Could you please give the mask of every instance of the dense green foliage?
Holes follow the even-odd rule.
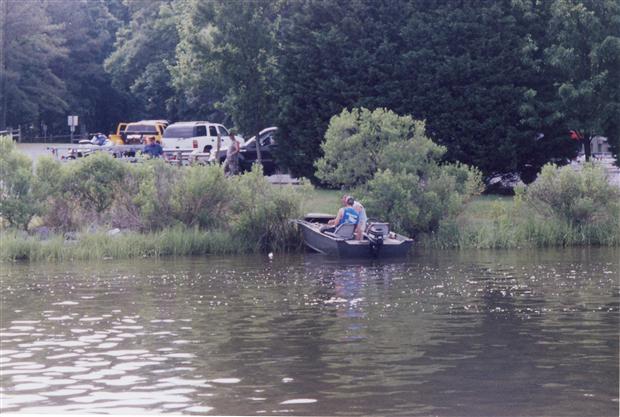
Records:
[[[395,168],[395,164],[400,165],[400,157],[406,165],[414,160],[424,160],[428,158],[439,159],[445,152],[445,148],[440,147],[425,137],[424,123],[415,121],[409,116],[401,117],[391,111],[380,109],[372,111],[364,108],[360,109],[355,108],[351,111],[343,110],[339,115],[332,118],[325,135],[325,141],[321,146],[323,156],[316,163],[316,176],[330,186],[350,188],[367,183],[379,169]]]
[[[51,158],[40,158],[33,174],[32,160],[16,151],[12,140],[0,137],[0,217],[11,226],[24,229],[44,229],[57,233],[78,233],[97,234],[115,228],[134,233],[160,233],[168,229],[195,230],[195,234],[211,234],[217,238],[215,243],[205,243],[206,237],[196,238],[201,242],[199,247],[219,251],[266,251],[298,245],[294,226],[289,220],[299,217],[305,186],[288,186],[274,187],[264,177],[260,166],[241,176],[226,178],[220,165],[182,167],[172,166],[160,160],[148,160],[135,164],[127,164],[103,152],[69,163],[62,163]]]
[[[276,77],[276,69],[274,62],[276,18],[279,13],[280,2],[207,2],[195,0],[189,2],[189,20],[182,22],[180,28],[182,41],[179,47],[177,64],[173,70],[178,88],[189,91],[194,96],[207,97],[217,90],[222,94],[215,106],[232,118],[233,123],[248,135],[256,134],[275,119],[274,92]]]
[[[125,1],[124,4],[130,19],[116,32],[115,48],[105,60],[104,67],[111,74],[115,90],[124,92],[124,101],[131,105],[131,110],[124,115],[125,119],[141,117],[155,119],[178,117],[182,103],[175,95],[169,68],[176,62],[175,49],[179,41],[177,25],[182,14],[182,2],[167,0],[154,0],[150,1]]]
[[[26,229],[31,219],[38,211],[39,207],[33,191],[33,184],[32,161],[26,156],[18,152],[15,147],[10,138],[0,136],[0,218],[6,220],[10,225]]]
[[[620,190],[608,182],[605,171],[600,167],[589,164],[585,165],[581,173],[568,167],[559,168],[551,164],[543,167],[541,174],[536,181],[527,187],[524,196],[529,205],[543,216],[554,217],[572,226],[598,225],[603,226],[607,225],[612,229],[616,228],[620,222]]]
[[[528,186],[519,187],[514,198],[486,199],[473,202],[455,219],[449,219],[441,223],[439,229],[434,233],[422,236],[422,244],[441,247],[516,248],[544,246],[605,245],[620,245],[620,190],[609,184],[603,170],[590,164],[580,171],[576,171],[569,167],[560,167],[550,164],[544,167],[538,179]]]
[[[478,167],[485,175],[517,171],[527,180],[533,180],[543,164],[575,155],[578,144],[568,138],[568,130],[578,130],[586,136],[606,135],[617,152],[620,135],[620,3],[616,0],[499,0],[495,1],[413,0],[357,0],[342,2],[323,0],[232,1],[176,0],[2,0],[0,10],[0,84],[0,127],[22,125],[31,134],[66,132],[66,114],[82,116],[81,129],[111,131],[118,122],[139,118],[213,120],[237,125],[246,137],[267,126],[279,125],[281,134],[279,158],[295,175],[314,177],[314,164],[322,155],[321,145],[331,118],[350,108],[385,108],[425,121],[429,139],[446,148],[445,159]]]
[[[322,146],[324,156],[317,161],[317,177],[333,186],[349,189],[357,187],[356,195],[364,195],[363,202],[372,216],[388,221],[398,230],[411,235],[436,230],[442,220],[453,218],[462,210],[463,203],[482,191],[482,181],[480,172],[459,163],[440,163],[446,151],[445,147],[439,146],[427,137],[424,123],[413,119],[409,116],[399,116],[390,111],[379,109],[372,112],[366,109],[354,109],[350,112],[345,110],[338,116],[332,118],[326,134],[326,139]]]

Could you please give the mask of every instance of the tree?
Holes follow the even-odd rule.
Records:
[[[103,0],[56,0],[47,4],[47,12],[52,22],[60,27],[60,33],[65,40],[64,44],[68,51],[67,55],[56,60],[53,65],[53,70],[65,83],[67,90],[66,100],[71,114],[80,115],[80,125],[86,130],[108,132],[123,118],[123,114],[127,109],[125,105],[126,101],[122,93],[112,87],[111,77],[103,68],[104,59],[113,52],[114,35],[120,23],[108,10],[108,3]],[[53,114],[43,113],[40,120],[51,127],[55,125],[57,130],[66,130],[66,118],[56,119]]]
[[[39,113],[47,113],[56,117],[62,117],[68,106],[66,100],[66,84],[53,70],[53,65],[56,60],[67,56],[67,51],[64,47],[64,40],[60,32],[60,27],[52,24],[45,12],[44,2],[40,0],[25,2],[14,0],[0,0],[0,32],[1,36],[0,55],[0,96],[0,129],[21,124],[38,124]]]
[[[125,0],[125,4],[131,17],[127,26],[119,28],[116,37],[115,49],[105,61],[105,69],[111,74],[115,87],[126,92],[134,110],[130,117],[135,118],[143,117],[156,118],[174,118],[178,111],[175,94],[171,81],[170,68],[175,62],[175,49],[179,41],[177,24],[183,15],[184,0],[129,1]]]
[[[313,163],[322,155],[320,146],[331,117],[338,114],[345,108],[364,107],[371,109],[383,107],[402,109],[395,102],[402,103],[403,91],[396,75],[397,63],[405,47],[400,34],[410,8],[407,1],[362,1],[338,2],[318,0],[288,1],[283,9],[281,26],[277,36],[278,43],[277,60],[280,71],[277,93],[279,108],[278,124],[282,138],[279,149],[279,160],[296,175],[314,177]]]
[[[559,109],[567,136],[570,129],[578,131],[585,137],[582,141],[587,161],[591,155],[590,143],[593,137],[599,135],[606,135],[617,154],[620,131],[620,27],[620,3],[613,0],[555,0],[550,6],[551,16],[548,27],[545,52],[546,63],[558,72],[555,80],[556,96],[551,98],[552,103]]]
[[[235,125],[247,135],[256,134],[264,128],[274,124],[277,106],[274,96],[274,85],[276,81],[277,68],[274,59],[275,38],[281,2],[240,2],[216,1],[207,3],[196,1],[191,4],[190,19],[181,32],[181,46],[178,51],[179,55],[178,64],[174,74],[179,87],[184,87],[195,92],[202,90],[213,97],[211,103],[232,118]],[[221,93],[212,94],[215,90]]]
[[[317,177],[334,186],[339,186],[349,189],[356,187],[365,198],[366,207],[376,215],[390,222],[398,229],[411,233],[436,230],[441,220],[457,214],[465,200],[481,191],[481,179],[479,171],[460,164],[442,164],[441,159],[446,151],[445,147],[436,144],[426,136],[424,123],[409,116],[399,116],[388,110],[380,109],[372,112],[365,109],[354,109],[350,112],[345,110],[338,116],[331,119],[323,148],[325,155],[317,161]]]
[[[540,127],[526,124],[521,111],[526,101],[526,94],[531,83],[537,80],[536,70],[527,60],[530,37],[528,31],[527,16],[511,1],[493,1],[460,2],[448,0],[430,2],[415,2],[411,15],[402,33],[410,49],[401,57],[401,88],[408,100],[403,107],[394,107],[396,111],[407,113],[426,120],[429,135],[434,141],[447,147],[446,159],[477,166],[488,176],[498,173],[517,172],[524,174],[531,165],[537,165],[535,170],[555,155],[551,152],[544,153],[541,161],[531,156],[539,154],[539,144],[536,139],[541,131]]]
[[[442,158],[446,151],[445,147],[438,146],[426,137],[424,123],[409,116],[399,116],[393,112],[385,109],[370,110],[355,108],[351,111],[343,110],[338,116],[334,116],[331,120],[321,147],[324,155],[316,163],[316,176],[325,183],[337,187],[351,188],[362,185],[372,179],[378,170],[385,169],[399,170],[401,166],[413,163],[422,166],[425,160]]]

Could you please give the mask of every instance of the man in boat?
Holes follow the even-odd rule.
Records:
[[[364,231],[365,231],[367,223],[367,217],[365,209],[363,205],[358,201],[353,198],[353,196],[347,195],[343,195],[342,200],[343,207],[347,207],[347,201],[350,197],[354,200],[352,208],[359,213],[359,221],[355,231],[356,240],[362,240]],[[333,224],[337,225],[338,223]]]
[[[335,219],[330,220],[328,223],[328,227],[321,229],[322,232],[329,231],[334,231],[336,227],[342,224],[350,224],[359,225],[360,217],[360,213],[353,207],[355,202],[354,198],[350,196],[346,196],[343,199],[345,206],[339,209],[338,213]],[[356,228],[356,233],[357,231],[357,226]],[[357,237],[357,232],[356,234],[356,239]]]
[[[353,208],[359,213],[359,220],[358,225],[355,232],[357,240],[362,240],[364,232],[366,228],[367,220],[366,212],[364,207],[358,200],[354,200]],[[343,201],[349,198],[354,198],[348,195],[343,197]]]

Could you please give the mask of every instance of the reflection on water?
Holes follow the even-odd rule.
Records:
[[[401,415],[539,415],[614,416],[618,414],[619,251],[615,249],[584,249],[555,251],[420,252],[406,262],[340,262],[313,255],[281,257],[275,259],[218,257],[73,264],[19,264],[2,266],[0,381],[0,411],[32,413],[131,413],[347,415],[378,414]]]

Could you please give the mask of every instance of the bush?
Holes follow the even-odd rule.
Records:
[[[389,168],[384,160],[384,153],[386,146],[393,142],[402,144],[413,137],[419,137],[424,131],[423,122],[415,121],[409,116],[399,116],[393,112],[385,109],[377,109],[373,111],[363,108],[350,111],[345,109],[341,114],[332,118],[325,135],[325,140],[321,146],[324,156],[315,163],[317,178],[332,186],[350,188],[364,184],[373,178],[379,168]]]
[[[226,224],[229,216],[228,209],[232,198],[231,194],[232,190],[230,183],[225,176],[223,168],[219,165],[211,165],[207,166],[197,165],[186,168],[180,179],[173,187],[171,191],[171,204],[175,216],[183,223],[190,226],[209,227],[220,227]]]
[[[416,234],[422,232],[431,232],[437,230],[441,222],[455,217],[461,210],[464,203],[472,196],[481,192],[482,184],[480,172],[463,165],[452,165],[442,166],[436,165],[423,177],[403,169],[399,172],[392,172],[391,170],[379,171],[371,181],[357,193],[367,195],[366,204],[367,212],[379,218],[388,220],[396,229],[409,234]]]
[[[367,195],[363,200],[370,215],[390,222],[398,230],[411,234],[436,230],[442,219],[453,218],[468,198],[483,191],[480,171],[461,164],[440,164],[446,148],[436,144],[426,136],[424,122],[415,120],[408,116],[399,116],[385,109],[378,109],[372,112],[366,109],[354,109],[350,112],[346,110],[331,120],[323,146],[324,157],[316,162],[317,171],[316,176],[331,185],[346,188],[357,186],[357,195]]]
[[[235,192],[235,196],[232,206],[232,216],[233,238],[248,251],[285,250],[297,242],[296,229],[291,220],[298,218],[301,212],[301,204],[305,186],[298,188],[291,186],[273,186],[264,178],[261,165],[255,164],[251,171],[235,179],[231,186]]]
[[[84,217],[92,218],[92,215],[83,214],[84,210],[69,191],[72,185],[73,178],[69,177],[70,171],[67,166],[50,157],[43,157],[38,160],[35,171],[35,179],[34,188],[37,199],[44,205],[45,209],[41,211],[44,224],[55,229],[66,230],[76,230],[84,221]]]
[[[112,208],[112,226],[124,229],[131,229],[145,231],[158,230],[178,223],[172,205],[172,195],[177,184],[182,176],[182,172],[178,167],[170,165],[159,159],[151,159],[139,164],[133,164],[128,166],[123,186],[118,189],[114,204]]]
[[[39,212],[39,207],[38,202],[33,193],[33,185],[34,177],[31,159],[18,152],[12,139],[8,137],[0,137],[0,217],[6,221],[12,226],[21,228],[26,230],[33,216]]]
[[[112,205],[117,191],[120,186],[123,182],[127,169],[126,165],[105,152],[95,152],[93,155],[83,158],[68,166],[68,173],[64,177],[68,184],[66,188],[79,202],[81,206],[87,209],[93,209],[96,213],[101,214]]]
[[[399,116],[385,109],[378,109],[372,112],[366,109],[353,109],[350,113],[346,110],[331,120],[323,147],[324,157],[317,161],[317,177],[332,185],[347,188],[357,186],[357,195],[367,195],[363,200],[370,215],[390,222],[398,230],[411,234],[436,230],[441,220],[456,215],[465,201],[482,190],[481,174],[476,170],[460,164],[440,164],[446,148],[436,144],[426,136],[424,122],[415,120],[408,116]]]
[[[600,224],[610,224],[618,221],[620,210],[620,190],[609,183],[604,168],[591,164],[586,164],[580,172],[574,170],[569,166],[559,168],[552,164],[544,165],[538,178],[525,191],[525,202],[542,215],[554,217],[570,225],[580,226]]]
[[[538,178],[526,188],[522,187],[517,190],[517,197],[522,198],[527,210],[528,208],[535,216],[526,216],[526,230],[530,238],[539,240],[548,244],[602,244],[611,245],[620,243],[620,189],[610,184],[603,168],[593,164],[586,164],[581,171],[576,171],[569,166],[559,168],[551,163],[544,166]]]

